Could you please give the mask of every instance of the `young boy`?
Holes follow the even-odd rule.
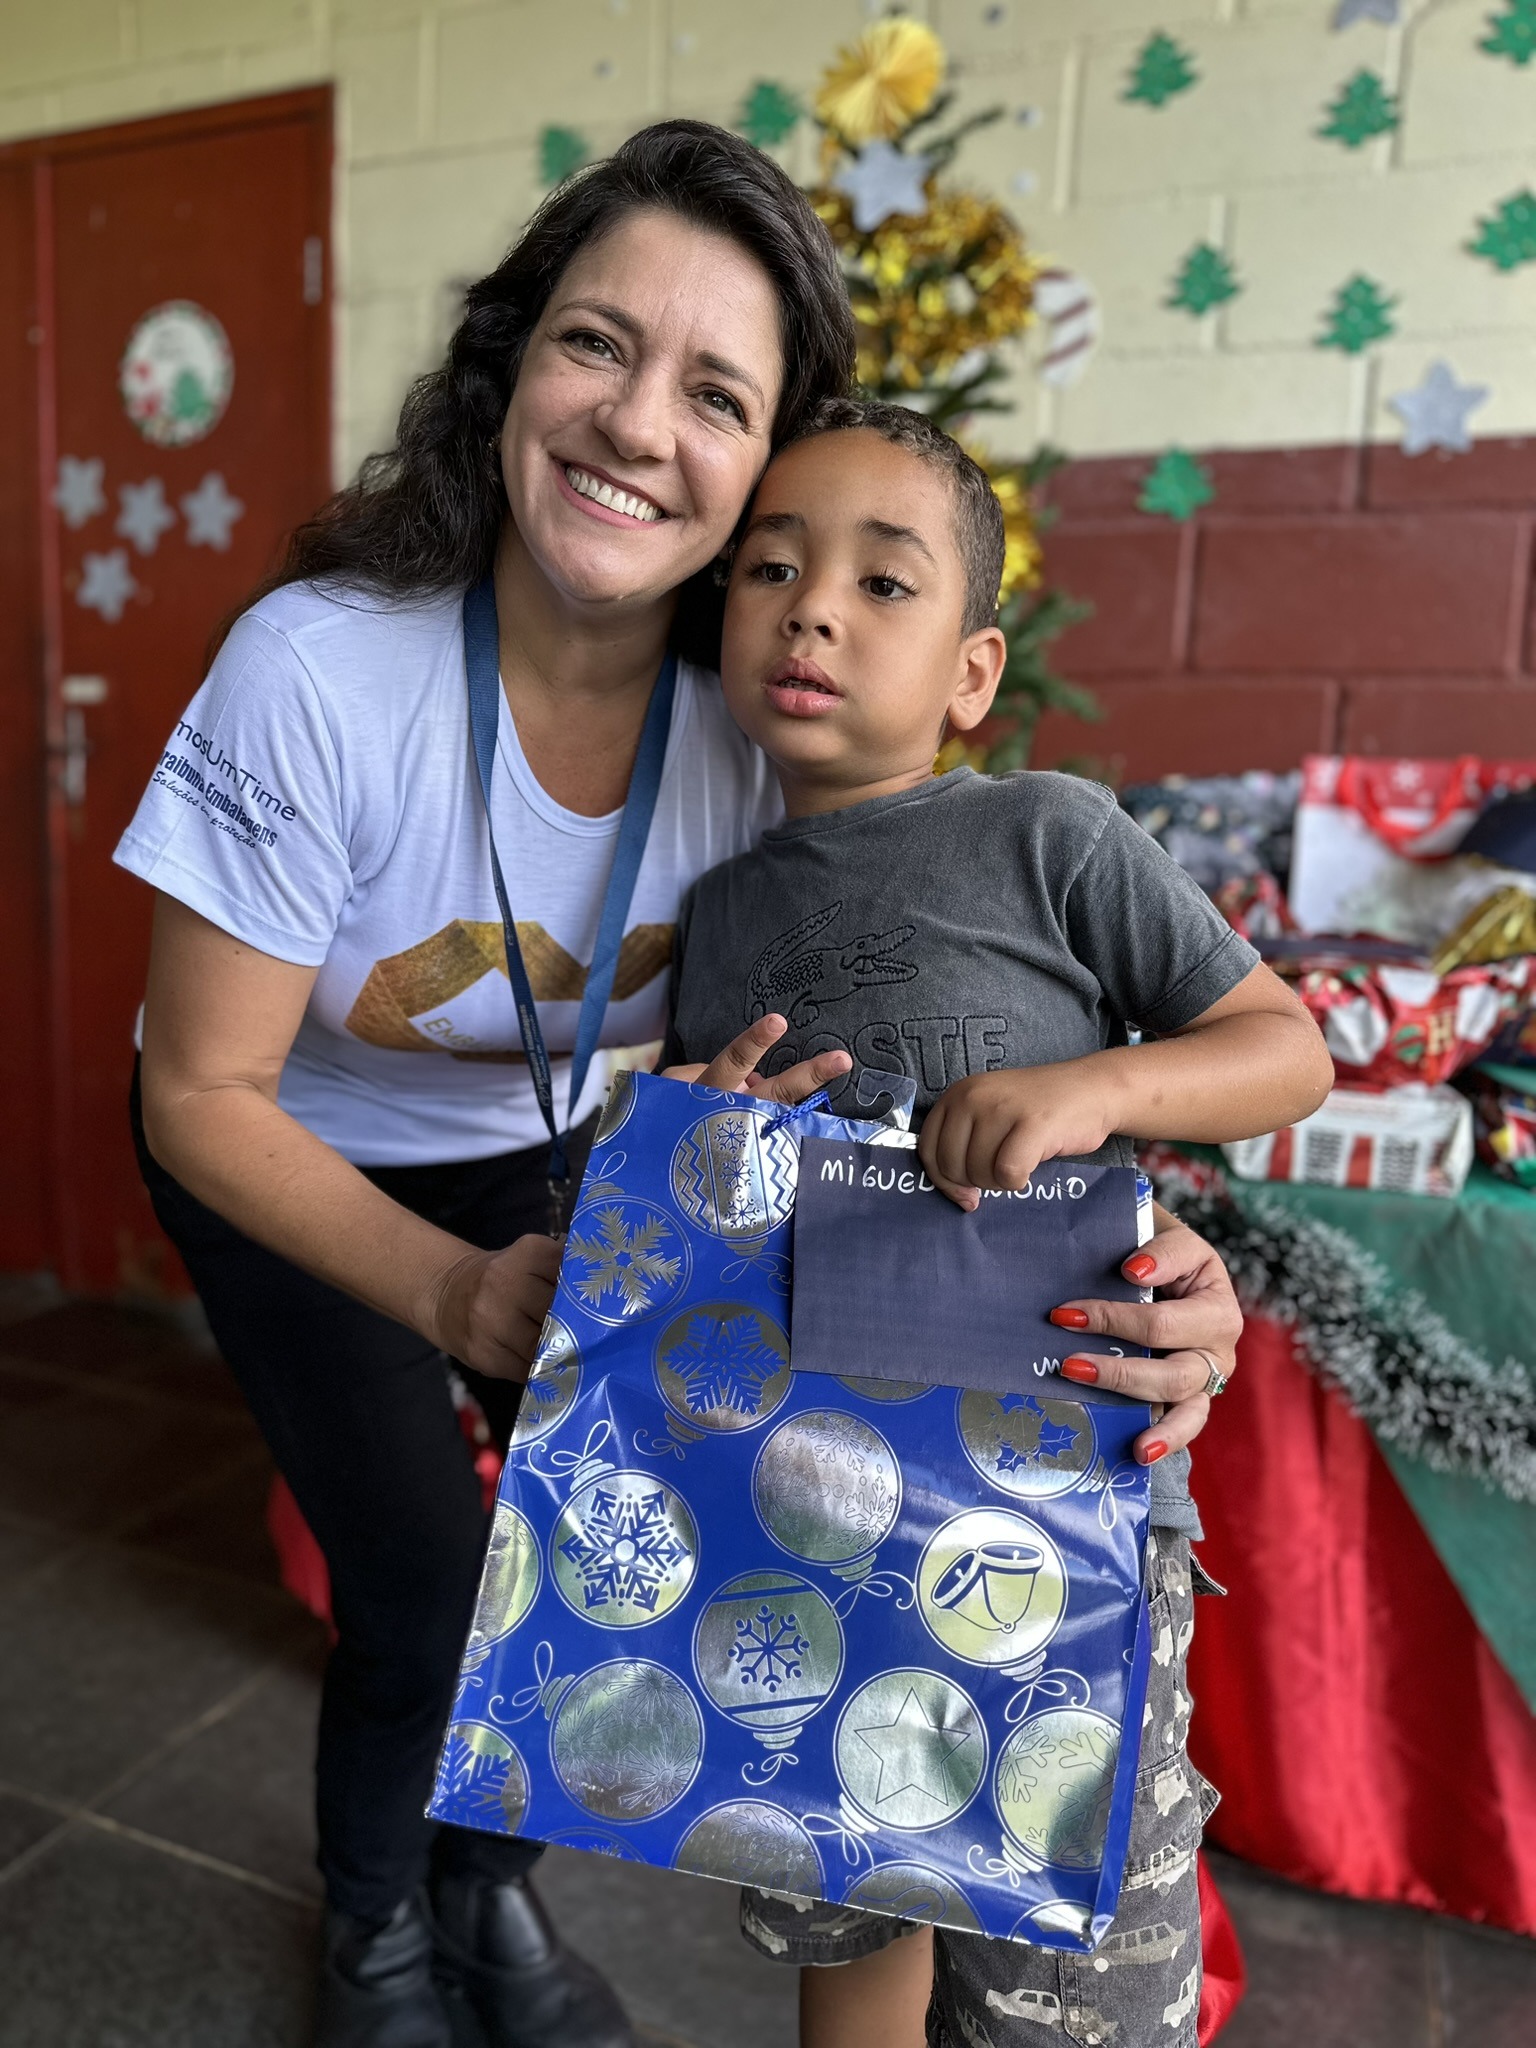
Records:
[[[1187,878],[1097,784],[1056,774],[931,773],[944,730],[972,730],[991,707],[1006,651],[994,619],[1004,550],[1001,511],[983,471],[927,419],[899,407],[836,401],[772,462],[758,487],[730,573],[721,675],[730,712],[776,765],[788,817],[753,850],[703,877],[684,908],[666,1062],[700,1061],[760,1018],[784,1020],[763,1072],[816,1059],[840,1111],[855,1115],[855,1069],[905,1076],[915,1084],[922,1161],[932,1180],[966,1208],[987,1188],[1019,1188],[1040,1162],[1067,1155],[1129,1165],[1135,1137],[1227,1140],[1276,1128],[1314,1110],[1333,1081],[1330,1057],[1306,1014]],[[766,1955],[810,1966],[801,1977],[803,2048],[918,2048],[931,1984],[930,2048],[1034,2048],[1042,2021],[1077,2041],[1195,2048],[1199,1927],[1194,1854],[1213,1795],[1187,1760],[1184,1661],[1192,1628],[1189,1538],[1200,1533],[1181,1452],[1153,1467],[1154,1658],[1125,1887],[1114,1929],[1093,1959],[757,1892],[743,1894],[743,1932]],[[1128,1046],[1130,1022],[1150,1036]]]

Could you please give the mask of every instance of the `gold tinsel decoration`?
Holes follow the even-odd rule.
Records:
[[[816,119],[855,149],[873,140],[895,138],[930,108],[947,67],[943,46],[930,28],[900,16],[868,27],[855,44],[842,49],[827,70],[815,102]]]
[[[1032,321],[1033,282],[1040,268],[1028,254],[1017,226],[1000,206],[970,192],[929,185],[929,210],[921,218],[894,216],[866,235],[855,229],[848,199],[826,187],[811,195],[842,256],[860,332],[858,375],[864,385],[917,392],[945,382],[959,363],[976,350],[989,350],[1021,334]]]
[[[978,406],[1007,411],[990,394],[1003,373],[1002,346],[1017,339],[1032,323],[1034,286],[1040,270],[1012,217],[994,200],[949,184],[944,176],[962,135],[999,112],[965,121],[953,132],[903,143],[914,124],[943,116],[946,57],[939,39],[922,24],[896,17],[873,26],[829,67],[813,106],[822,131],[820,184],[809,196],[836,244],[858,326],[858,379],[866,393],[926,410],[963,434]],[[1032,468],[972,445],[968,450],[987,471],[1004,513],[1005,556],[999,599],[1011,649],[999,704],[1001,735],[987,744],[957,736],[947,741],[935,766],[1014,767],[1027,758],[1029,736],[1040,710],[1060,703],[1080,712],[1082,696],[1048,670],[1041,649],[1073,609],[1070,601],[1045,588],[1031,489]],[[851,202],[831,184],[839,167],[874,141],[910,149],[927,163],[922,214],[892,216],[867,233],[855,228]]]
[[[1005,543],[1004,564],[998,604],[1005,604],[1017,591],[1038,586],[1042,571],[1042,554],[1026,484],[1018,469],[996,465],[980,449],[970,449],[973,456],[987,471],[1003,512]]]

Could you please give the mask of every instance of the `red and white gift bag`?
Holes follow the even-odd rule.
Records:
[[[1372,902],[1388,870],[1403,864],[1436,859],[1452,853],[1478,813],[1491,798],[1536,784],[1536,759],[1485,760],[1469,755],[1453,759],[1310,756],[1304,760],[1289,890],[1289,908],[1303,933],[1372,932]]]
[[[1414,966],[1355,966],[1305,971],[1295,984],[1296,992],[1323,1031],[1341,1085],[1385,1090],[1411,1083],[1441,1084],[1474,1060],[1487,1048],[1504,1024],[1530,1001],[1536,956],[1523,956],[1499,963],[1458,968],[1442,976]]]

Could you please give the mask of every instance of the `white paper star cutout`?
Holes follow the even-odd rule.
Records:
[[[123,484],[119,490],[121,510],[113,531],[132,542],[141,554],[155,553],[160,535],[176,524],[176,515],[166,502],[162,481],[156,477],[139,484]]]
[[[80,459],[65,454],[59,458],[57,481],[52,497],[65,523],[71,530],[78,529],[91,518],[107,509],[103,486],[104,462],[101,458]]]
[[[187,525],[186,537],[189,545],[206,545],[221,551],[229,549],[232,527],[244,513],[244,504],[227,491],[221,472],[208,472],[195,491],[182,497],[179,503]]]
[[[1333,17],[1333,26],[1336,32],[1359,20],[1371,20],[1387,25],[1396,25],[1400,21],[1401,0],[1340,0]]]
[[[76,593],[76,603],[83,608],[96,610],[105,621],[115,623],[120,619],[128,599],[136,593],[138,587],[132,574],[127,549],[117,548],[103,554],[88,552],[83,557],[83,572]]]
[[[1490,387],[1459,384],[1448,364],[1438,360],[1431,365],[1416,388],[1390,396],[1385,403],[1404,421],[1403,452],[1414,457],[1433,448],[1465,453],[1472,447],[1467,418],[1490,397]]]
[[[881,1760],[874,1799],[877,1807],[908,1790],[915,1790],[947,1807],[953,1795],[946,1766],[950,1757],[972,1738],[968,1730],[953,1735],[932,1723],[915,1691],[909,1688],[893,1723],[856,1730],[857,1738]]]
[[[927,213],[927,200],[923,188],[931,160],[923,155],[903,153],[883,139],[866,144],[852,164],[844,165],[830,182],[851,200],[855,228],[861,233],[869,233],[894,214],[920,218]]]

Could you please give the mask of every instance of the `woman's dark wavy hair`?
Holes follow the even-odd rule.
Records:
[[[756,257],[772,280],[779,302],[785,378],[773,426],[773,446],[793,437],[818,405],[851,389],[855,355],[855,330],[833,243],[800,190],[771,159],[730,131],[699,121],[675,120],[652,125],[628,139],[613,156],[575,174],[546,197],[498,268],[467,289],[465,311],[440,368],[416,381],[404,401],[393,449],[366,457],[356,479],[292,534],[280,567],[257,595],[291,582],[326,578],[373,594],[403,596],[464,588],[489,572],[507,505],[497,444],[522,354],[558,280],[578,251],[638,208],[661,208],[698,227],[727,236]],[[680,591],[672,641],[679,652],[708,666],[717,665],[721,595],[707,566]]]

